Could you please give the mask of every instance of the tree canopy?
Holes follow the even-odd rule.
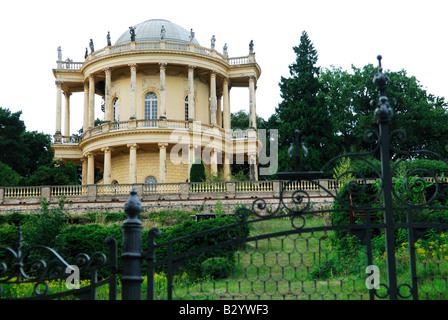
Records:
[[[304,136],[309,153],[307,158],[303,162],[305,167],[312,169],[318,169],[328,158],[327,156],[334,147],[332,140],[332,125],[323,97],[319,94],[322,90],[322,85],[319,80],[319,76],[321,71],[317,64],[318,56],[317,52],[306,31],[301,34],[299,46],[292,48],[296,54],[296,61],[289,66],[290,76],[289,78],[282,77],[279,84],[283,100],[275,110],[278,116],[275,122],[278,124],[279,144],[279,152],[278,159],[280,171],[294,169],[293,158],[289,158],[287,150],[294,138],[294,133],[297,129]]]
[[[22,111],[12,113],[9,109],[0,107],[0,186],[34,185],[53,184],[72,184],[78,182],[78,178],[73,173],[73,166],[66,164],[53,162],[54,154],[50,147],[51,141],[51,136],[46,134],[35,131],[26,131],[25,123],[20,119]],[[76,175],[76,166],[74,170]]]

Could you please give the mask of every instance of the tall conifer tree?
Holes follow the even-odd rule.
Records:
[[[292,48],[296,54],[296,61],[289,66],[290,76],[289,78],[282,77],[279,84],[283,100],[276,109],[279,119],[279,170],[282,171],[294,169],[294,157],[290,158],[287,151],[294,138],[294,133],[297,128],[305,138],[305,144],[309,151],[307,158],[303,162],[304,167],[315,170],[319,169],[326,161],[333,152],[328,152],[333,148],[331,145],[331,137],[333,130],[331,130],[331,122],[323,100],[319,92],[323,89],[319,80],[320,69],[317,65],[318,56],[317,52],[308,36],[307,32],[303,30],[300,40],[299,46]]]

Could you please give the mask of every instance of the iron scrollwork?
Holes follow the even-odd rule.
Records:
[[[97,252],[91,255],[83,253],[78,254],[74,259],[75,264],[71,264],[56,251],[49,247],[41,245],[36,245],[23,249],[23,236],[20,222],[17,226],[17,231],[18,235],[16,248],[0,247],[0,252],[3,252],[4,261],[0,261],[0,299],[2,299],[3,291],[3,285],[30,283],[34,284],[32,295],[31,297],[24,297],[24,299],[33,298],[41,299],[54,298],[72,294],[77,296],[77,289],[71,290],[57,294],[53,294],[49,292],[49,280],[67,279],[73,272],[79,270],[80,273],[89,272],[94,272],[111,263],[107,259],[105,254],[101,252]],[[114,238],[109,237],[104,241],[109,247],[112,254],[116,250],[117,243]],[[79,296],[82,297],[86,290],[81,290]],[[117,270],[111,270],[113,273]]]

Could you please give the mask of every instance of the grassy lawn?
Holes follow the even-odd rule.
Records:
[[[173,294],[174,299],[298,299],[325,300],[329,299],[350,300],[369,299],[369,291],[366,286],[366,279],[370,275],[366,273],[367,261],[365,250],[357,251],[352,259],[343,258],[332,245],[331,239],[333,231],[296,234],[248,242],[237,252],[237,266],[231,276],[225,279],[217,279],[205,278],[200,281],[190,281],[186,275],[176,278]],[[417,251],[417,269],[420,299],[448,299],[448,256],[444,253],[448,246],[446,242],[424,252],[422,248],[424,244],[419,240],[416,245]],[[409,252],[406,242],[396,250],[398,284],[410,284]],[[250,236],[267,234],[291,229],[291,222],[287,220],[271,220],[255,224]],[[387,284],[387,263],[383,252],[373,252],[373,259],[380,272],[380,283]],[[324,226],[323,217],[307,219],[306,228]],[[410,294],[409,287],[402,285],[399,292],[405,297]],[[380,296],[386,295],[386,289],[382,286],[377,290]],[[158,297],[164,299],[165,289],[161,290]]]

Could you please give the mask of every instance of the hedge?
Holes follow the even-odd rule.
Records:
[[[244,225],[229,230],[226,226],[235,222],[234,217],[223,217],[196,222],[191,220],[171,227],[161,228],[161,237],[156,239],[156,243],[163,243],[181,237],[203,232],[200,236],[188,237],[173,244],[173,255],[182,253],[228,241],[230,236],[247,237],[249,233],[248,227]],[[104,240],[108,237],[113,237],[117,240],[118,248],[118,256],[119,268],[121,264],[122,227],[118,225],[104,226],[97,224],[88,224],[86,225],[73,225],[65,228],[56,236],[54,249],[59,252],[61,256],[66,257],[68,262],[74,263],[73,258],[80,253],[92,254],[96,252],[104,252],[108,257],[109,249]],[[226,260],[224,270],[230,270],[235,264],[235,255],[236,247],[225,247],[209,252],[203,252],[184,261],[179,272],[186,272],[193,277],[200,277],[204,275],[203,268],[210,268],[209,264],[202,265],[203,262],[212,257],[219,257]],[[17,227],[12,224],[3,224],[0,229],[0,246],[15,248],[17,239]],[[166,256],[166,246],[160,246],[155,253],[158,261]],[[146,252],[149,230],[143,230],[142,237],[142,249]],[[166,266],[161,266],[156,272],[166,272]],[[216,228],[221,228],[212,232],[204,232]],[[107,276],[107,273],[101,272],[99,276]],[[37,245],[28,242],[26,246]],[[220,278],[225,271],[220,271]]]

